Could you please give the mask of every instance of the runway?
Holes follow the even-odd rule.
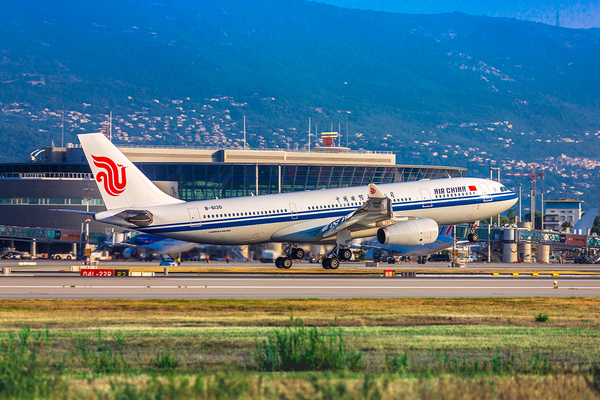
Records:
[[[242,276],[222,277],[174,276],[105,278],[58,275],[21,276],[0,277],[0,299],[195,299],[263,299],[308,298],[330,299],[411,297],[416,298],[499,297],[600,297],[600,278],[563,277],[558,279],[538,277],[473,277],[469,278],[457,277],[382,278],[374,277],[349,278],[339,277],[264,277]],[[554,281],[558,281],[558,288],[554,288]]]

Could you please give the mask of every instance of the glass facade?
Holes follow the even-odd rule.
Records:
[[[245,163],[207,162],[203,163],[149,162],[134,162],[151,181],[160,181],[177,182],[179,197],[184,200],[201,200],[314,190],[343,187],[362,186],[372,183],[388,183],[464,176],[466,172],[465,168],[391,165],[378,166],[370,165],[281,164],[274,163],[255,164]],[[0,164],[0,178],[46,178],[93,179],[89,166],[85,163],[16,163],[14,164]],[[0,193],[0,203],[16,196],[6,196]],[[27,196],[21,194],[17,197],[31,197],[32,193]],[[37,199],[36,204],[47,204]],[[71,204],[80,204],[71,199]],[[100,196],[97,191],[92,196]],[[49,200],[48,204],[56,203]]]
[[[453,177],[462,177],[466,171],[465,169],[421,166],[352,166],[269,164],[242,164],[220,163],[201,164],[151,163],[135,163],[150,180],[178,182],[180,198],[184,200],[200,200],[280,193],[366,185],[370,183],[387,183]]]

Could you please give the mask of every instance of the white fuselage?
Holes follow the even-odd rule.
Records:
[[[335,236],[324,239],[320,233],[323,226],[356,210],[368,199],[367,186],[333,189],[189,202],[165,205],[142,207],[153,214],[153,222],[149,226],[135,229],[147,233],[196,243],[238,245],[269,242],[292,242],[313,243],[335,241]],[[395,217],[431,218],[441,225],[449,225],[472,222],[503,212],[517,202],[517,195],[496,182],[473,178],[455,178],[438,180],[427,180],[378,185],[379,189],[390,199]],[[378,228],[374,223],[373,228],[352,231],[352,239],[374,236]],[[102,221],[104,213],[98,213],[97,219]]]

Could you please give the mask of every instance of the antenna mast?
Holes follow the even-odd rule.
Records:
[[[65,147],[63,146],[64,142],[64,107],[63,105],[62,116],[62,124],[61,143],[61,147]]]

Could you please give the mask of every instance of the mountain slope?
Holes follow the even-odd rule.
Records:
[[[0,15],[0,100],[3,111],[0,141],[7,146],[1,161],[22,159],[25,152],[60,139],[62,107],[67,113],[66,139],[73,142],[77,132],[98,130],[100,121],[112,110],[118,127],[117,140],[152,144],[209,145],[239,145],[242,115],[248,118],[249,144],[254,147],[285,147],[291,144],[306,145],[307,118],[327,130],[349,122],[351,147],[396,151],[400,162],[464,165],[475,174],[485,174],[492,161],[512,160],[516,169],[520,160],[533,161],[562,155],[596,157],[595,142],[600,121],[600,39],[593,30],[572,30],[516,20],[468,16],[464,14],[410,15],[344,9],[308,1],[242,0],[169,1],[113,0],[88,4],[72,0],[30,1],[4,3]]]

